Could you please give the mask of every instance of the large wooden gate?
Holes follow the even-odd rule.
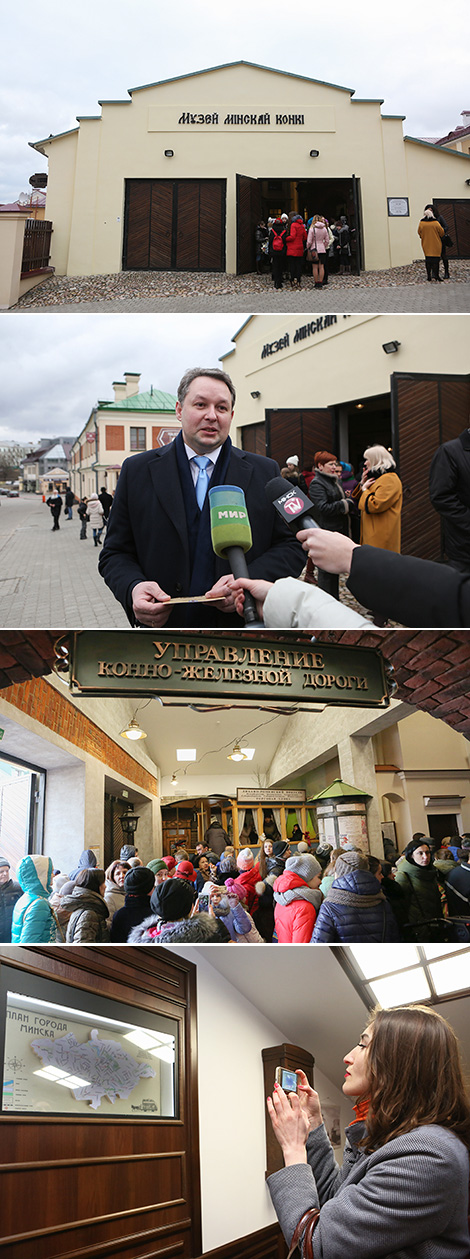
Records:
[[[237,194],[237,274],[246,274],[255,271],[256,261],[256,242],[255,235],[256,227],[261,218],[261,195],[260,184],[257,179],[238,174],[236,178]]]
[[[428,374],[406,374],[393,373],[391,379],[392,425],[392,444],[403,486],[402,541],[402,552],[437,561],[443,554],[440,516],[431,506],[429,496],[429,469],[435,451],[444,442],[454,439],[467,427],[470,405],[470,376],[452,376]]]
[[[289,455],[297,454],[299,458],[299,466],[302,470],[311,468],[315,453],[319,450],[334,450],[333,410],[328,408],[316,408],[318,409],[280,410],[270,410],[266,412],[266,453],[283,467]]]
[[[455,199],[449,200],[437,199],[433,202],[447,224],[449,233],[454,245],[446,251],[449,258],[470,258],[470,199]]]
[[[135,269],[225,271],[225,211],[226,193],[224,180],[166,180],[132,179],[126,181],[125,215],[123,253],[123,269]]]

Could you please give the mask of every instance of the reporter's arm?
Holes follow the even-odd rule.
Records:
[[[286,578],[276,582],[269,590],[264,602],[263,613],[265,625],[269,628],[298,628],[317,629],[372,628],[371,622],[318,587],[312,586],[294,578]]]
[[[412,556],[405,556],[366,545],[355,548],[351,556],[351,566],[347,586],[356,599],[364,606],[370,607],[379,618],[390,618],[412,628],[470,628],[470,575],[446,565]]]

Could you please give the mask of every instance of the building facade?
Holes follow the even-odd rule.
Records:
[[[74,443],[71,453],[71,487],[79,498],[89,495],[104,486],[110,494],[114,492],[123,461],[129,455],[165,445],[175,437],[180,427],[175,415],[176,397],[152,388],[148,392],[139,393],[140,374],[126,372],[122,382],[113,382],[114,401],[99,401],[92,410],[86,424]]]
[[[49,158],[46,216],[54,222],[51,263],[60,275],[113,274],[123,269],[248,272],[254,269],[254,228],[260,218],[280,211],[325,214],[330,221],[345,213],[352,231],[355,269],[387,269],[422,256],[416,228],[425,204],[435,200],[447,218],[453,203],[462,202],[461,256],[470,256],[470,156],[403,135],[403,117],[382,115],[380,100],[358,100],[353,90],[243,62],[239,62],[130,90],[130,101],[101,101],[101,115],[78,118],[78,128],[34,143],[32,147]]]
[[[233,378],[237,391],[235,442],[245,449],[273,457],[283,466],[289,454],[297,453],[302,468],[310,470],[316,450],[331,450],[359,470],[364,449],[377,442],[393,450],[404,489],[402,520],[402,551],[435,560],[442,556],[440,517],[430,505],[428,489],[429,466],[438,445],[459,435],[470,423],[470,385],[467,316],[441,320],[409,315],[327,315],[310,319],[301,315],[251,316],[233,337],[235,347],[220,360]]]

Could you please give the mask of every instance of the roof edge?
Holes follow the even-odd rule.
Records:
[[[184,80],[204,74],[208,74],[223,69],[232,68],[236,66],[246,66],[263,70],[276,74],[324,86],[335,88],[353,95],[356,90],[325,81],[313,79],[307,76],[244,60],[239,60],[232,62],[208,67],[195,71],[146,84],[127,89],[130,96],[135,92],[150,88]]]
[[[78,134],[79,130],[79,127],[73,128],[62,133],[53,134],[38,141],[34,142],[28,142],[28,145],[34,149],[38,149],[40,145],[46,144],[54,140],[73,134]]]
[[[470,154],[466,154],[443,146],[437,145],[429,141],[422,140],[411,136],[406,135],[402,138],[408,142],[423,146],[432,148],[436,152],[438,152],[450,154],[455,157],[462,158],[470,162]]]

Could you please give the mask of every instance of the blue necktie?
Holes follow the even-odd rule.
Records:
[[[196,498],[199,507],[202,511],[209,483],[209,477],[207,472],[207,468],[211,461],[207,456],[197,456],[192,460],[199,467],[199,473],[195,488],[196,490]]]

